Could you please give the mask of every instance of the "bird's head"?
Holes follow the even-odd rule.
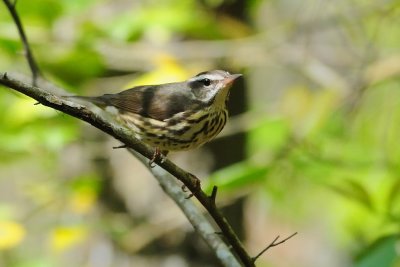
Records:
[[[196,98],[200,101],[208,104],[212,103],[218,106],[223,106],[225,105],[229,95],[229,90],[233,83],[238,77],[242,76],[242,74],[230,74],[229,72],[222,70],[213,70],[211,71],[202,72],[191,78],[187,82],[189,87]]]

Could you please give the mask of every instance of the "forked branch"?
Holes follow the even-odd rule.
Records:
[[[252,258],[253,262],[254,262],[263,254],[268,250],[273,247],[277,246],[285,242],[296,235],[297,235],[297,232],[294,233],[286,238],[280,241],[278,241],[280,237],[279,235],[265,248],[258,254],[256,256]]]

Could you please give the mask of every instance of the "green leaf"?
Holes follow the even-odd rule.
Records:
[[[354,200],[359,203],[363,205],[370,210],[374,209],[372,201],[369,193],[364,186],[360,183],[354,180],[347,179],[342,181],[341,184],[335,185],[330,185],[330,186],[333,190],[350,199]]]
[[[395,247],[398,242],[398,236],[390,236],[384,237],[376,241],[363,251],[363,253],[359,256],[354,265],[354,267],[394,267],[394,263],[397,257],[398,258]]]
[[[264,178],[268,171],[268,167],[264,166],[257,166],[248,162],[242,162],[235,164],[231,165],[216,172],[211,175],[210,179],[206,180],[209,182],[205,187],[205,191],[210,192],[214,185],[224,189],[231,190],[251,184]]]
[[[388,213],[397,217],[398,216],[400,216],[400,214],[395,214],[399,212],[400,212],[398,209],[399,208],[398,201],[400,193],[400,179],[397,179],[393,184],[390,189],[387,198],[387,209]]]
[[[57,77],[67,82],[71,85],[75,85],[76,86],[85,81],[91,78],[96,77],[102,73],[104,69],[103,61],[98,53],[90,49],[83,46],[77,46],[77,47],[61,54],[62,55],[54,55],[47,58],[48,62],[47,63],[46,69],[50,71]],[[58,56],[58,58],[53,58]]]
[[[250,131],[248,136],[249,140],[249,152],[254,153],[259,151],[272,150],[278,150],[286,143],[288,139],[290,134],[288,125],[286,120],[280,119],[267,119],[261,123],[260,122],[260,126]]]
[[[29,1],[25,1],[18,3],[17,8],[21,18],[22,18],[23,22],[29,21],[23,25],[28,26],[35,24],[39,24],[46,25],[50,27],[54,21],[58,19],[62,15],[64,10],[63,4],[61,1],[51,0],[31,0]]]

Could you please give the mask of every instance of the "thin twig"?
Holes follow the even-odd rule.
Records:
[[[3,1],[7,7],[11,15],[18,30],[24,49],[24,53],[27,59],[32,75],[32,83],[35,87],[37,84],[37,78],[41,76],[41,73],[39,68],[35,60],[32,52],[26,35],[21,21],[17,12],[16,9],[17,0],[16,0],[12,3],[8,0],[3,0]]]
[[[268,250],[273,247],[277,246],[285,242],[294,236],[297,235],[297,232],[294,233],[286,238],[278,242],[277,242],[280,237],[279,235],[265,248],[258,254],[254,257],[252,259],[253,263],[254,262],[263,254]]]
[[[94,111],[80,104],[73,102],[69,99],[58,96],[40,87],[31,86],[16,79],[5,73],[0,73],[0,84],[20,92],[36,100],[42,104],[87,122],[106,133],[112,136],[145,157],[151,159],[155,151],[135,138],[133,132],[121,125],[107,118],[102,114]],[[161,161],[157,164],[183,183],[191,192],[203,206],[214,220],[223,234],[224,238],[228,244],[244,265],[245,266],[255,267],[254,262],[247,252],[244,248],[241,242],[226,219],[215,205],[215,201],[211,198],[201,189],[200,182],[196,177],[180,168],[169,160],[168,159]],[[60,95],[65,95],[67,92],[61,92]]]

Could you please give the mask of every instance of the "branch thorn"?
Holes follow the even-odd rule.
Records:
[[[111,147],[114,149],[127,148],[128,146],[124,144],[124,145],[117,146]]]
[[[210,196],[209,197],[209,198],[214,205],[215,205],[216,197],[218,188],[217,186],[213,186],[212,192]]]

